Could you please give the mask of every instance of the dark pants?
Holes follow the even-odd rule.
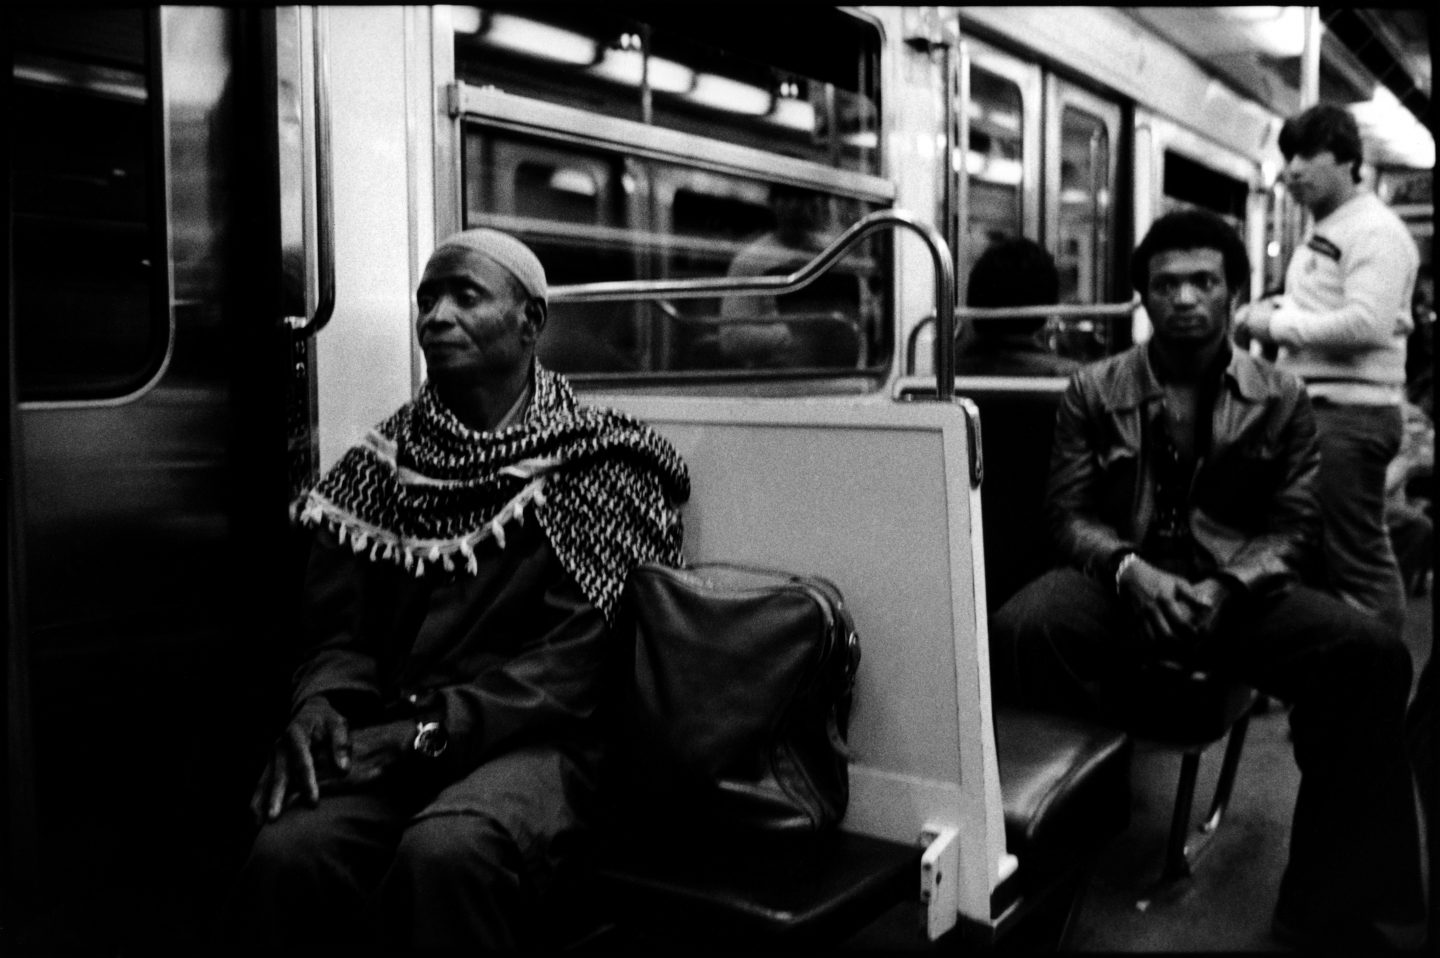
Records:
[[[396,953],[479,953],[533,948],[541,944],[536,904],[580,832],[580,813],[590,802],[588,785],[568,760],[555,750],[535,748],[502,755],[437,793],[395,783],[367,792],[324,796],[314,809],[300,802],[261,828],[222,917],[222,933],[229,943],[247,953],[317,954]]]
[[[1412,669],[1409,652],[1389,628],[1326,594],[1300,587],[1284,595],[1236,607],[1213,637],[1188,654],[1294,706],[1290,715],[1295,757],[1303,776],[1293,816],[1290,856],[1276,912],[1287,924],[1353,947],[1418,946],[1424,936],[1425,900],[1415,793],[1405,748],[1404,723]],[[1162,651],[1146,644],[1111,586],[1070,569],[1053,570],[1015,594],[990,620],[991,666],[997,700],[1117,721],[1108,693],[1116,676],[1129,674],[1136,658]]]

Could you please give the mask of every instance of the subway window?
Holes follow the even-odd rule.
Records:
[[[1061,159],[1059,193],[1059,233],[1057,240],[1061,301],[1069,303],[1103,303],[1108,280],[1106,269],[1110,256],[1109,211],[1110,207],[1109,154],[1111,147],[1104,122],[1086,111],[1067,105],[1061,113]]]
[[[1238,230],[1243,229],[1248,191],[1247,183],[1226,175],[1174,151],[1166,151],[1164,157],[1163,190],[1166,211],[1186,207],[1199,207],[1218,214]]]
[[[790,275],[801,268],[861,217],[888,204],[878,181],[878,30],[835,9],[812,11],[818,42],[803,45],[738,30],[732,18],[676,16],[654,8],[542,6],[519,12],[455,8],[456,75],[467,90],[501,93],[511,112],[503,117],[468,108],[462,127],[464,224],[509,230],[537,250],[553,285],[605,281]],[[759,376],[879,374],[889,357],[892,318],[884,274],[891,241],[883,235],[865,239],[816,281],[789,293],[610,303],[554,304],[539,350],[542,362],[571,375],[708,376],[728,372]],[[527,112],[513,105],[530,101],[553,105]]]
[[[968,228],[970,249],[982,249],[996,240],[1022,235],[1023,135],[1023,106],[1019,86],[1011,80],[979,67],[972,67],[970,73],[970,100],[968,104],[970,127],[969,153],[966,163],[968,182]]]
[[[1200,208],[1218,214],[1243,237],[1246,231],[1246,211],[1249,188],[1246,183],[1172,150],[1167,150],[1163,157],[1163,208],[1165,212],[1186,208]],[[1267,257],[1264,264],[1264,289],[1277,293],[1283,285],[1284,264],[1279,257]],[[1267,224],[1266,248],[1273,242],[1278,246],[1279,221]]]
[[[25,7],[11,17],[13,53],[11,170],[12,276],[16,384],[20,400],[85,400],[119,397],[143,385],[165,361],[169,324],[164,282],[163,222],[154,169],[158,103],[150,84],[151,41],[144,10],[77,10]]]

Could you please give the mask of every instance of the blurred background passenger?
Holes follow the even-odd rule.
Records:
[[[1397,633],[1405,619],[1404,586],[1384,520],[1386,468],[1399,451],[1405,434],[1401,404],[1405,398],[1407,341],[1413,325],[1413,294],[1419,261],[1415,240],[1397,214],[1362,183],[1363,142],[1354,116],[1342,106],[1319,104],[1286,120],[1279,133],[1286,191],[1310,212],[1314,221],[1286,268],[1284,296],[1251,304],[1237,312],[1236,337],[1242,345],[1252,340],[1278,346],[1277,366],[1303,379],[1317,418],[1321,450],[1319,494],[1325,525],[1323,553],[1331,590],[1356,607],[1381,617]]]
[[[1406,370],[1406,396],[1409,401],[1419,407],[1432,422],[1434,418],[1433,396],[1434,366],[1435,362],[1434,341],[1435,314],[1433,295],[1433,271],[1428,263],[1422,263],[1418,270],[1412,301],[1412,315],[1414,327],[1407,341]]]
[[[957,372],[975,374],[1047,376],[1068,376],[1080,366],[1079,361],[1054,354],[1046,337],[1047,316],[1040,314],[1030,317],[1007,319],[974,319],[966,323],[957,350]],[[1054,260],[1045,249],[1025,237],[1002,238],[988,247],[977,260],[968,279],[966,305],[977,308],[995,308],[1055,305],[1059,298],[1059,276]]]
[[[1420,595],[1427,591],[1434,564],[1433,510],[1434,490],[1433,463],[1434,455],[1433,386],[1435,361],[1433,343],[1435,316],[1433,306],[1433,275],[1427,265],[1421,265],[1411,306],[1415,327],[1409,337],[1407,347],[1406,398],[1402,404],[1403,430],[1400,449],[1386,469],[1386,524],[1408,595]]]

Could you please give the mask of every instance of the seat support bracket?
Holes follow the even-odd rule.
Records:
[[[959,835],[957,827],[944,825],[928,825],[921,831],[921,843],[926,847],[921,858],[920,899],[925,908],[925,930],[928,940],[934,941],[957,925],[959,894]]]

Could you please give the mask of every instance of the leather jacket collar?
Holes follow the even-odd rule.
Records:
[[[1124,356],[1125,373],[1111,381],[1112,389],[1100,397],[1106,410],[1117,411],[1132,410],[1150,401],[1160,399],[1164,393],[1164,384],[1156,372],[1151,357],[1151,348],[1134,349]],[[1224,345],[1224,363],[1223,376],[1225,384],[1233,394],[1251,402],[1261,402],[1272,393],[1253,362],[1243,361],[1227,341]]]

